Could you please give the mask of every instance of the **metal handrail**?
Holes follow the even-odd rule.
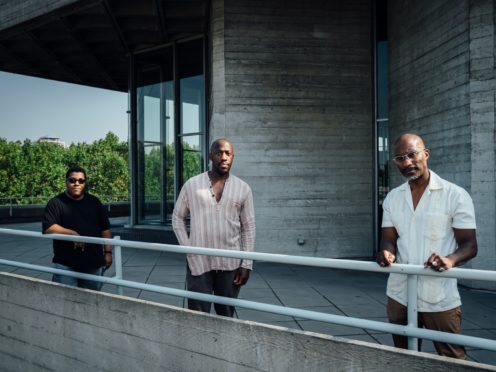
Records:
[[[409,296],[409,315],[414,314],[416,319],[416,280],[410,279],[419,275],[490,281],[496,281],[496,271],[454,268],[441,273],[426,269],[420,265],[394,264],[386,268],[379,267],[375,262],[369,262],[335,259],[253,252],[247,252],[156,243],[149,243],[123,240],[54,234],[43,234],[35,232],[0,228],[0,234],[91,243],[112,245],[119,248],[124,247],[166,252],[188,253],[256,260],[310,266],[388,273],[405,274],[409,276],[408,284]],[[67,271],[36,265],[0,259],[0,264],[19,267],[27,269],[53,273],[127,287],[222,304],[290,316],[360,328],[368,329],[396,334],[409,337],[409,348],[416,350],[416,338],[423,338],[447,343],[456,344],[496,351],[496,340],[489,339],[417,328],[416,322],[409,319],[407,326],[337,315],[328,314],[305,310],[244,300],[211,295],[125,280],[118,278],[103,277]],[[414,312],[411,308],[411,293],[415,294]]]
[[[45,204],[54,196],[39,196],[21,197],[17,197],[11,196],[9,197],[0,197],[0,206],[11,206],[9,207],[17,206]],[[117,194],[115,195],[94,195],[101,200],[105,200],[109,199],[111,200],[116,199],[118,200],[114,202],[129,202],[129,194]],[[21,204],[17,202],[19,200],[21,201],[26,200],[44,200],[44,203],[37,203]]]
[[[9,208],[9,217],[14,217],[14,208],[26,208],[36,206],[44,206],[53,197],[41,196],[34,196],[30,197],[0,197],[0,208]],[[94,195],[101,200],[103,204],[107,206],[109,212],[112,204],[116,203],[129,203],[129,195],[123,194],[119,194],[115,195]],[[38,201],[42,200],[44,201],[40,203],[37,202],[24,204],[17,201],[30,200]],[[113,201],[106,201],[111,200]]]

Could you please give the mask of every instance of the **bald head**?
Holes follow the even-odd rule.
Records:
[[[232,152],[233,152],[233,148],[232,144],[228,139],[224,138],[219,138],[215,140],[214,140],[211,145],[209,150],[210,154],[212,154],[219,150],[219,148],[226,144],[230,147]]]
[[[423,139],[419,136],[415,134],[407,133],[399,136],[394,143],[395,148],[401,143],[407,143],[412,144],[418,147],[419,148],[425,148],[425,145]]]

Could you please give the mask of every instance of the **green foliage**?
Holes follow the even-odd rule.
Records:
[[[193,149],[186,143],[183,148],[183,182],[186,182],[190,178],[200,173],[201,171],[201,153],[197,149]]]
[[[109,132],[105,137],[90,144],[84,143],[72,144],[66,148],[58,144],[41,142],[32,142],[26,139],[23,143],[19,141],[9,142],[0,137],[0,203],[4,205],[7,201],[1,198],[34,198],[32,199],[17,199],[18,204],[41,203],[65,190],[65,174],[68,168],[75,165],[83,167],[87,173],[91,193],[100,196],[103,201],[112,201],[107,195],[121,195],[120,200],[127,200],[129,183],[128,146],[127,142],[120,142],[115,134]]]
[[[70,166],[80,166],[86,170],[88,179],[88,190],[93,194],[99,196],[102,201],[113,201],[128,200],[129,176],[128,153],[128,143],[120,141],[114,133],[110,132],[104,138],[90,143],[79,143],[64,147],[58,144],[42,142],[31,142],[30,140],[9,142],[0,137],[0,204],[10,203],[10,197],[18,204],[43,203],[65,189],[65,173]],[[174,144],[169,144],[164,147],[156,146],[148,147],[143,150],[144,178],[144,189],[147,200],[160,200],[161,193],[165,191],[167,200],[174,202],[174,168],[175,154]],[[183,182],[201,172],[201,152],[184,141],[183,146],[183,169],[182,174]],[[162,190],[162,181],[164,177],[164,190]],[[164,163],[160,160],[164,156]]]
[[[155,146],[151,148],[145,148],[144,153],[144,162],[145,178],[144,187],[147,200],[159,200],[161,193],[161,182],[162,178],[161,169],[161,152],[159,146]],[[183,146],[183,182],[196,175],[201,172],[201,152],[184,141]],[[164,162],[166,165],[165,170],[165,188],[167,195],[167,199],[172,201],[174,197],[174,144],[169,144],[165,146],[165,158]]]

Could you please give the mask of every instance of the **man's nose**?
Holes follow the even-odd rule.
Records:
[[[408,166],[412,165],[414,161],[414,159],[409,158],[411,157],[405,156],[405,158],[403,162],[403,165]]]

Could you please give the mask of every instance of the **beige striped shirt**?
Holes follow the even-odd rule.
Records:
[[[252,192],[248,184],[234,175],[230,175],[226,181],[221,199],[217,202],[210,189],[211,184],[207,171],[188,180],[182,188],[173,212],[172,221],[174,231],[181,245],[245,251],[253,251],[255,238],[255,218]],[[252,269],[252,261],[232,258],[187,254],[188,264],[192,274],[196,276],[212,270],[234,270],[240,267]],[[188,235],[185,220],[189,213],[190,217],[190,234]]]

